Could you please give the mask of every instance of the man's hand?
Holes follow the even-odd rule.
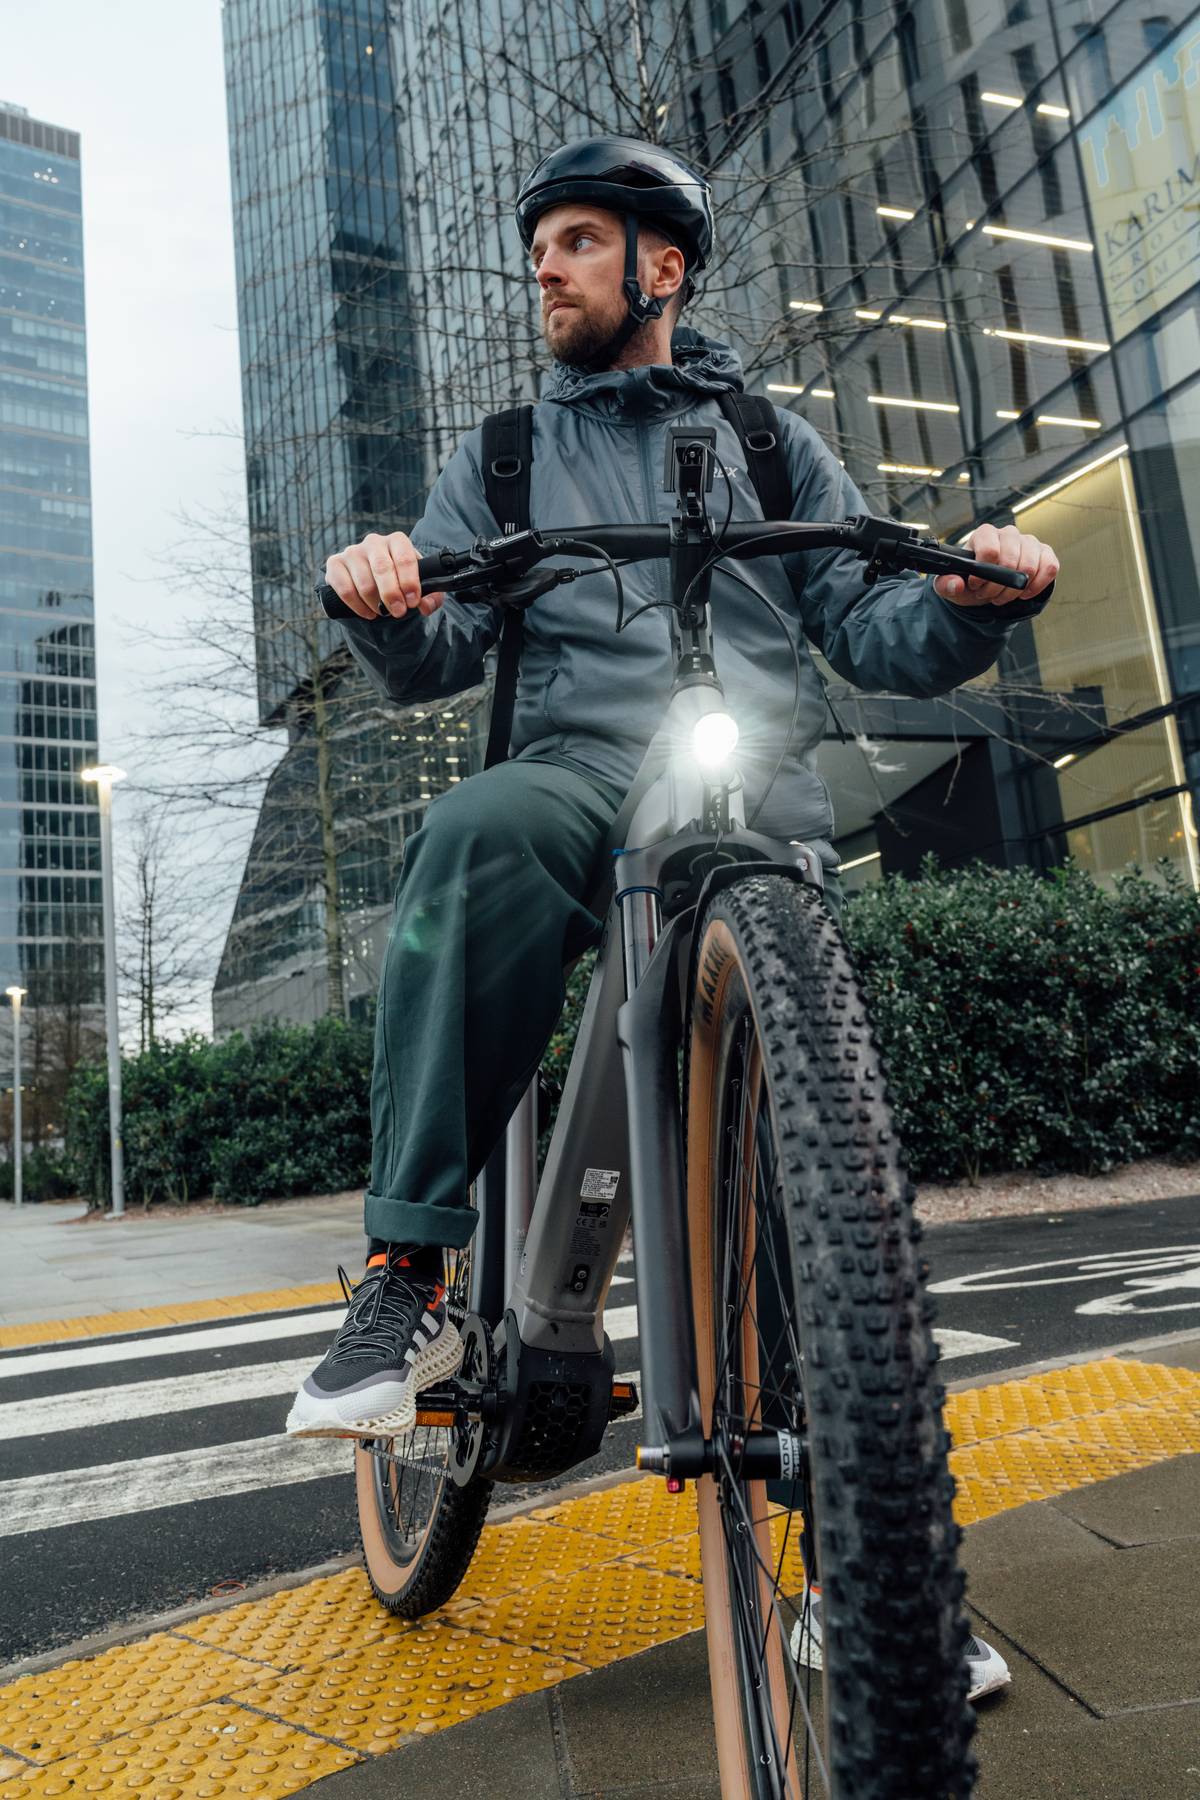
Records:
[[[398,530],[385,536],[370,532],[362,541],[327,559],[324,579],[349,609],[364,619],[375,619],[382,613],[400,617],[415,610],[428,617],[443,604],[445,593],[421,594],[417,568],[419,554],[407,536]]]
[[[1027,586],[1020,590],[989,583],[980,578],[943,574],[934,581],[935,591],[945,599],[967,608],[989,604],[1003,607],[1010,602],[1035,598],[1055,580],[1059,571],[1059,562],[1053,550],[1033,536],[1021,533],[1014,525],[1000,528],[985,523],[972,533],[966,544],[975,560],[997,564],[1026,573],[1030,577]]]

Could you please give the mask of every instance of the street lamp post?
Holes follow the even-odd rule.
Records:
[[[17,985],[10,985],[5,991],[11,1002],[13,1017],[14,1054],[13,1069],[13,1129],[14,1151],[14,1202],[17,1207],[21,1206],[23,1198],[21,1041],[20,1031],[21,1015],[21,1002],[27,990]]]
[[[124,1182],[121,1093],[121,1068],[118,1024],[114,886],[111,813],[113,784],[125,777],[125,772],[110,763],[83,768],[80,772],[83,781],[96,784],[100,811],[106,1030],[109,1096],[111,1160],[112,1216],[124,1214]]]

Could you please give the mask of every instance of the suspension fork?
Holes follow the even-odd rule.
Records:
[[[677,1055],[683,1030],[678,958],[687,945],[693,914],[678,914],[647,947],[645,907],[638,906],[626,935],[626,975],[637,982],[617,1014],[617,1036],[623,1059],[627,1104],[645,1445],[638,1453],[639,1467],[662,1469],[667,1444],[677,1453],[686,1442],[702,1458],[704,1443],[698,1388],[695,1334],[689,1291],[686,1199],[683,1168],[681,1101],[677,1075]],[[623,919],[647,889],[635,879],[621,893]],[[620,876],[634,875],[634,856],[622,860]],[[658,924],[658,906],[653,907],[649,922]],[[682,1486],[677,1477],[668,1476],[671,1488]]]

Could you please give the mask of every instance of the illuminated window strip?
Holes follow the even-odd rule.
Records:
[[[909,221],[915,218],[915,211],[907,209],[885,205],[878,205],[875,210],[880,217]]]
[[[899,464],[888,462],[881,462],[876,464],[878,472],[938,477],[944,472],[942,468],[922,465],[915,465]]]
[[[1051,425],[1089,430],[1102,429],[1102,422],[1097,420],[1085,418],[1077,418],[1055,415],[1036,415],[1036,423],[1043,425]]]
[[[1021,416],[1018,411],[1007,409],[997,409],[995,416],[1000,419],[1009,420],[1016,420]]]
[[[1090,241],[1071,239],[996,225],[987,224],[982,227],[985,234],[995,237],[1032,243],[1050,247],[1091,253],[1094,247]]]
[[[835,398],[833,388],[818,388],[814,387],[811,391],[812,397],[828,399]]]
[[[983,327],[983,334],[995,336],[1006,340],[1058,348],[1073,348],[1093,351],[1099,353],[1108,352],[1112,346],[1106,342],[1059,337],[1002,328]]]
[[[804,385],[796,385],[767,382],[767,391],[797,396],[802,395],[805,391]]]
[[[1037,113],[1058,118],[1069,119],[1071,115],[1068,107],[1059,104],[1042,102],[1038,104],[1036,108]]]
[[[971,479],[970,471],[964,470],[958,474],[957,479],[958,483],[969,483]]]
[[[868,403],[883,406],[892,406],[954,414],[958,414],[960,410],[958,403],[936,402],[907,397],[892,397],[881,395],[867,395]]]
[[[992,91],[983,91],[980,96],[982,102],[1012,109],[1020,109],[1025,103],[1022,98],[1003,94]]]
[[[881,319],[883,313],[877,310],[863,309],[855,309],[855,317],[863,320],[874,321]]]
[[[837,873],[840,874],[881,859],[882,851],[876,851],[837,865]]]
[[[1060,770],[1068,766],[1078,759],[1078,753],[1069,752],[1054,760],[1052,765],[1054,769]]]
[[[1060,491],[1085,475],[1128,452],[1128,444],[1122,443],[1113,449],[1054,482],[1031,496],[1017,502],[1011,508],[1014,516]]]
[[[894,313],[889,315],[886,322],[890,324],[946,331],[947,326],[945,321],[924,317],[916,317],[903,314]]]
[[[791,300],[788,305],[793,309],[815,313],[819,313],[824,310],[823,305],[814,301],[798,300]]]

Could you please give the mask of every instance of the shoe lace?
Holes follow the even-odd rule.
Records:
[[[433,1284],[426,1287],[387,1263],[371,1271],[356,1285],[352,1284],[340,1264],[337,1272],[348,1310],[330,1355],[330,1362],[357,1359],[367,1350],[388,1354],[399,1344],[407,1344],[423,1306],[434,1291]]]

